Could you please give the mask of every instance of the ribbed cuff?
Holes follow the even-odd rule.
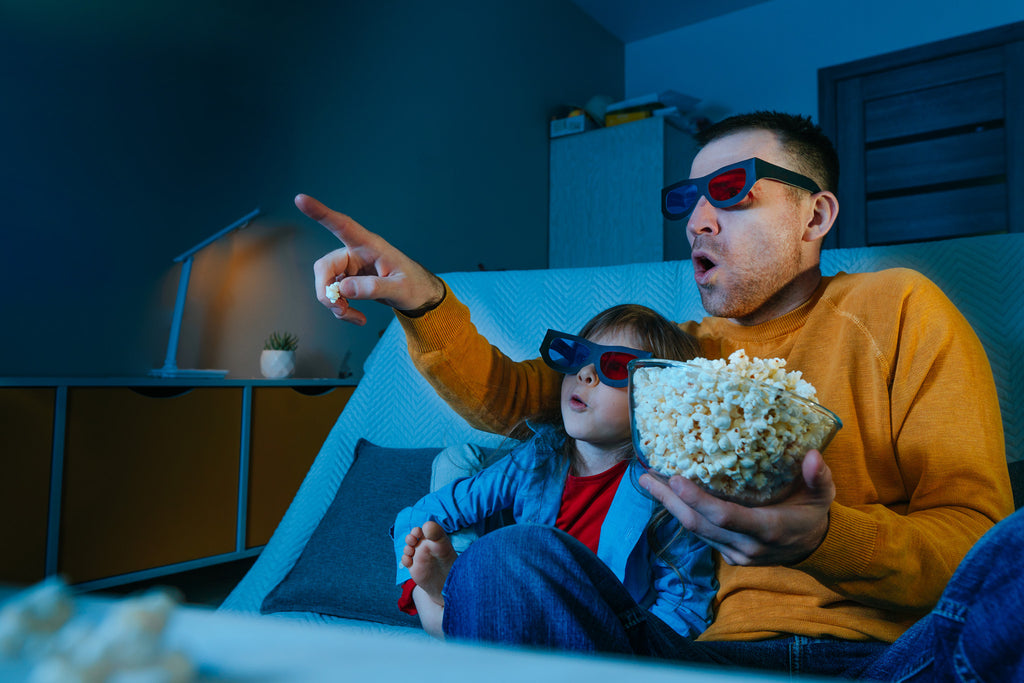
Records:
[[[833,501],[829,509],[830,519],[828,533],[820,546],[806,559],[793,567],[817,577],[826,577],[836,580],[846,580],[853,577],[862,577],[870,563],[876,548],[878,530],[876,522],[867,515],[850,508],[839,505]]]
[[[417,317],[412,317],[396,309],[396,316],[405,331],[409,346],[411,352],[422,354],[443,349],[450,343],[452,330],[462,330],[469,321],[469,309],[453,295],[444,280],[445,293],[440,303],[431,310]]]
[[[397,313],[409,318],[418,318],[435,309],[442,304],[447,297],[449,290],[443,280],[435,275],[434,277],[442,283],[443,291],[441,299],[435,303],[429,303],[416,309],[410,310],[403,310],[395,309]]]

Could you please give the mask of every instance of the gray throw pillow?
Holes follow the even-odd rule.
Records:
[[[400,626],[419,626],[418,618],[401,612],[396,605],[402,589],[395,584],[396,559],[389,531],[399,511],[415,502],[428,491],[431,475],[431,463],[441,448],[400,449],[379,447],[361,438],[355,447],[355,460],[339,486],[335,498],[289,573],[266,597],[261,606],[261,613],[288,612],[310,612]]]

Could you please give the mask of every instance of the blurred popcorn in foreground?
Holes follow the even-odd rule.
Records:
[[[73,615],[74,605],[70,589],[59,579],[51,578],[17,595],[0,609],[0,659],[24,659],[31,662],[31,683],[91,683],[95,682],[182,683],[193,680],[196,673],[194,665],[183,653],[166,650],[163,643],[164,629],[177,603],[167,594],[157,591],[111,603],[100,619]]]

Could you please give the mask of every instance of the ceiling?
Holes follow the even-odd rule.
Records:
[[[607,30],[625,43],[642,39],[768,1],[764,0],[571,0]]]

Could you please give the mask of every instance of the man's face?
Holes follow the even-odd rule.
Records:
[[[726,208],[715,208],[703,196],[687,220],[687,236],[691,246],[696,280],[704,307],[711,315],[733,319],[742,324],[757,324],[792,310],[806,299],[806,292],[792,290],[794,277],[817,264],[817,250],[804,241],[805,227],[813,212],[811,194],[768,179],[760,179],[740,203]],[[793,165],[785,155],[774,134],[767,131],[747,131],[735,133],[711,142],[698,153],[691,166],[691,178],[702,177],[730,164],[754,157],[791,169]]]

